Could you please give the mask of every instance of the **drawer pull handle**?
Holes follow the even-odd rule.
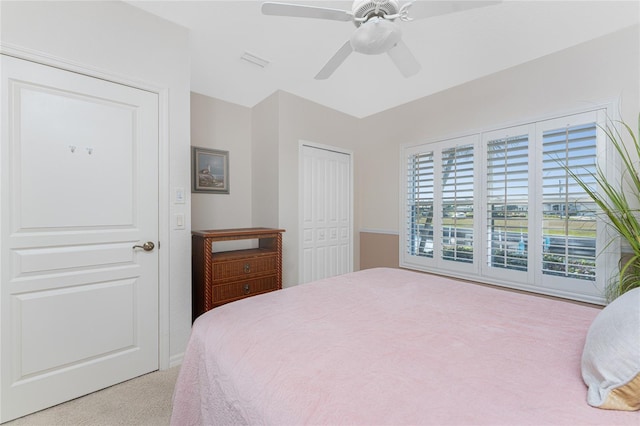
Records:
[[[249,263],[245,263],[243,269],[245,273],[250,273],[251,267]]]
[[[250,286],[247,282],[246,284],[244,284],[243,288],[244,294],[249,294],[250,290]]]

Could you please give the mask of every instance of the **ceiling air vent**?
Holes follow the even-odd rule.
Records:
[[[241,57],[240,56],[241,59],[246,61],[259,67],[264,68],[271,62],[267,60],[245,51]]]

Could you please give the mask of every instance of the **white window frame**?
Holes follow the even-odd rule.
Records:
[[[552,294],[564,297],[588,301],[605,302],[605,289],[608,282],[617,267],[620,256],[620,244],[606,244],[617,236],[612,233],[603,216],[599,214],[596,219],[596,280],[590,285],[585,285],[585,280],[543,274],[542,268],[538,266],[542,264],[542,252],[538,250],[534,251],[535,273],[535,282]],[[610,179],[617,179],[612,170],[618,170],[618,159],[611,150],[611,144],[606,143],[606,136],[602,128],[607,126],[607,114],[605,110],[596,110],[588,112],[546,120],[537,124],[536,129],[536,167],[538,176],[542,175],[542,136],[545,131],[579,124],[591,121],[597,123],[597,136],[596,153],[597,163],[607,174]],[[537,220],[535,229],[537,241],[542,241],[542,220]],[[537,203],[536,217],[542,218],[542,203]],[[542,194],[542,179],[536,179],[537,193]]]
[[[597,123],[597,164],[604,169],[610,179],[618,179],[614,172],[619,169],[619,160],[601,128],[611,124],[607,117],[617,116],[610,103],[592,109],[568,113],[496,129],[489,129],[475,134],[429,142],[400,145],[400,267],[412,269],[555,296],[597,304],[606,304],[605,287],[616,272],[621,250],[619,242],[609,243],[617,237],[600,214],[596,224],[596,281],[542,274],[543,252],[535,242],[542,241],[542,222],[543,214],[542,191],[542,136],[544,131],[590,122]],[[529,170],[530,191],[529,196],[528,236],[529,242],[527,271],[521,271],[491,267],[487,263],[488,246],[487,237],[487,172],[487,156],[486,149],[488,141],[515,135],[523,131],[529,133],[528,152],[531,166]],[[439,180],[442,171],[441,156],[442,150],[453,146],[474,144],[474,243],[473,264],[444,260],[441,255],[442,251],[442,184]],[[433,151],[434,163],[434,198],[433,202],[434,254],[433,258],[408,254],[407,226],[408,186],[407,162],[410,155]]]
[[[482,251],[481,274],[491,280],[501,284],[516,283],[522,286],[527,286],[534,278],[533,271],[534,267],[533,262],[531,243],[528,251],[527,264],[527,271],[519,271],[511,269],[504,269],[492,267],[485,261],[489,249],[487,236],[484,232],[481,234],[482,244],[481,249]],[[482,164],[484,168],[488,163],[487,146],[488,142],[498,139],[502,139],[524,134],[530,135],[535,132],[535,124],[526,124],[528,125],[513,126],[503,129],[492,131],[482,133]],[[481,173],[481,186],[478,192],[482,201],[481,210],[481,222],[482,230],[486,232],[486,225],[489,219],[487,210],[488,198],[484,188],[487,188],[487,173]],[[533,213],[535,210],[534,202],[535,198],[530,196],[528,206],[528,230],[534,229],[535,219]],[[535,145],[529,136],[528,145],[528,156],[530,164],[535,160]],[[529,172],[529,182],[535,182],[536,176],[534,168],[530,167]],[[531,232],[529,231],[528,236],[529,242],[533,241]],[[529,195],[535,190],[530,187]]]
[[[401,196],[401,224],[400,228],[401,242],[400,256],[401,266],[413,269],[445,273],[449,270],[447,264],[454,264],[456,269],[464,274],[474,275],[478,273],[479,265],[475,249],[472,263],[463,263],[442,259],[442,236],[434,234],[433,243],[433,250],[434,254],[432,258],[422,256],[410,255],[405,250],[407,239],[405,222],[406,207],[408,203],[406,183],[408,178],[406,163],[409,156],[419,152],[432,151],[434,159],[434,182],[433,225],[434,229],[442,229],[442,188],[438,179],[442,173],[442,167],[440,162],[435,160],[441,158],[443,149],[452,147],[455,140],[455,145],[473,145],[475,157],[479,148],[479,141],[478,134],[429,144],[428,149],[423,149],[424,144],[408,148],[402,157],[401,176],[401,185],[403,192]],[[479,179],[475,179],[473,191],[477,194],[480,188]],[[474,211],[478,210],[478,200],[474,197]],[[478,225],[474,222],[474,235],[478,235]],[[473,172],[476,173],[476,167]]]

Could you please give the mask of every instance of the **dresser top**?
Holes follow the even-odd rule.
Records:
[[[221,229],[206,230],[196,231],[192,231],[192,235],[208,238],[217,237],[241,237],[245,236],[247,237],[269,235],[285,232],[284,229],[257,227],[252,228],[243,228]]]

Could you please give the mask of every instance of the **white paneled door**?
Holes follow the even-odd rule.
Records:
[[[6,421],[158,369],[158,94],[10,57],[1,56],[1,132],[0,277],[0,421]]]
[[[301,193],[300,197],[302,205],[301,254],[301,269],[300,274],[302,283],[346,273],[353,271],[352,236],[352,197],[351,154],[309,145],[301,145]]]

